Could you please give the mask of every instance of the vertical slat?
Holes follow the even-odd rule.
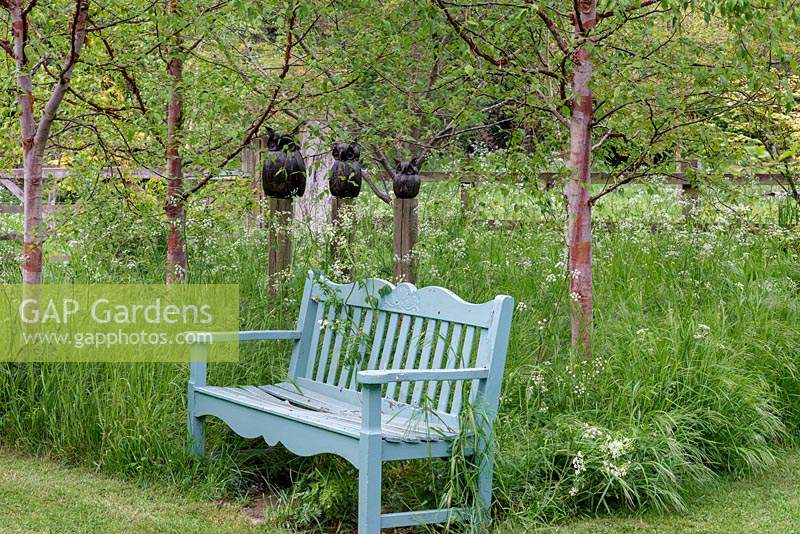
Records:
[[[322,346],[319,358],[319,364],[316,371],[315,380],[319,382],[323,381],[326,367],[332,334],[334,327],[334,323],[336,316],[337,306],[332,301],[329,305],[329,309],[326,318],[328,324],[325,329]]]
[[[312,335],[308,352],[308,363],[305,372],[305,377],[310,378],[313,376],[314,369],[318,358],[318,347],[321,328],[321,321],[323,320],[325,309],[325,302],[320,302],[317,306],[317,308],[312,329]]]
[[[399,334],[391,366],[392,369],[398,369],[402,361],[402,357],[405,353],[408,336],[411,327],[412,317],[407,315],[403,315]],[[390,398],[394,398],[394,395],[397,384],[395,383],[388,383],[385,397]]]
[[[354,368],[358,368],[361,362],[357,359],[357,353],[361,338],[363,325],[362,315],[363,309],[355,306],[348,338],[346,341],[346,347],[344,353],[344,359],[338,381],[337,385],[345,388]]]
[[[447,351],[447,361],[445,369],[453,369],[455,365],[456,359],[459,355],[459,351],[461,343],[461,336],[463,328],[463,324],[454,324],[453,333]],[[441,412],[446,412],[450,394],[451,385],[450,381],[444,381],[441,385],[437,410]]]
[[[473,348],[474,335],[476,330],[474,326],[469,326],[466,330],[462,352],[460,361],[457,366],[459,368],[469,367],[471,363]],[[456,381],[454,388],[453,400],[450,406],[450,413],[454,415],[458,415],[461,407],[464,383],[464,381]]]
[[[356,376],[358,371],[364,368],[366,349],[372,333],[373,313],[373,309],[368,309],[365,314],[364,320],[359,335],[358,355],[356,365],[349,374],[346,387],[353,389],[356,387]]]
[[[384,338],[383,349],[379,364],[377,369],[386,369],[389,364],[389,358],[393,349],[399,315],[395,314],[391,314],[389,318],[389,323]]]
[[[424,321],[423,317],[416,317],[414,323],[411,339],[406,357],[405,365],[404,369],[412,369],[416,368],[418,352],[419,342],[422,332]],[[410,382],[402,382],[399,387],[399,391],[395,400],[405,403],[407,399],[409,386]]]
[[[341,355],[342,344],[346,336],[349,337],[349,327],[344,323],[349,323],[349,315],[351,311],[351,307],[343,304],[338,321],[339,325],[336,329],[336,333],[330,365],[327,376],[326,383],[333,385],[336,380],[339,363]]]
[[[474,364],[477,367],[487,365],[489,364],[490,355],[486,352],[489,350],[489,339],[488,330],[482,327],[479,331],[479,341]],[[469,404],[474,405],[476,401],[479,388],[479,380],[472,380],[471,383],[469,397]]]
[[[429,363],[433,345],[435,331],[438,321],[429,319],[425,336],[423,343],[423,348],[421,357],[418,369],[427,369]],[[410,404],[417,406],[420,400],[424,384],[421,380],[414,383],[414,387]]]
[[[364,370],[372,370],[376,369],[376,366],[384,338],[384,330],[386,326],[386,312],[379,311],[376,324],[375,331],[373,335],[373,342],[369,360]]]
[[[437,335],[437,343],[434,355],[434,359],[430,369],[441,369],[441,365],[447,341],[449,328],[449,323],[445,322],[441,322],[438,334]],[[438,382],[433,381],[428,384],[427,400],[434,403]]]
[[[311,347],[311,340],[318,331],[318,325],[314,324],[322,304],[311,298],[314,285],[314,274],[309,274],[305,281],[298,319],[295,328],[301,332],[301,336],[293,345],[288,374],[291,378],[308,376],[308,367],[313,364],[315,353]]]

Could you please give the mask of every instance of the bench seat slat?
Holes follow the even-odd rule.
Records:
[[[433,412],[429,410],[425,411],[413,406],[388,399],[383,399],[382,413],[391,414],[392,420],[407,421],[419,421],[426,418],[436,426],[445,429],[445,434],[458,434],[459,423],[458,418],[446,413]],[[361,402],[361,393],[348,389],[338,388],[334,386],[305,379],[299,378],[297,384],[281,383],[282,388],[292,388],[295,392],[299,386],[303,394],[322,399],[327,398],[336,400],[354,406],[356,410],[360,410]]]
[[[297,386],[287,383],[282,383],[277,385],[263,386],[257,388],[280,399],[321,411],[346,416],[357,414],[357,418],[360,423],[360,405],[348,403],[336,398],[304,388],[299,393]],[[444,436],[455,435],[455,429],[435,416],[427,417],[434,425],[425,425],[421,420],[424,415],[409,417],[399,413],[385,413],[383,419],[384,427],[395,432],[395,436],[410,437],[408,433],[411,428],[417,433],[419,438],[425,440],[432,438],[436,440],[440,439]],[[428,426],[435,427],[432,431]]]
[[[271,413],[351,436],[359,436],[361,428],[361,418],[360,407],[349,405],[353,410],[339,410],[318,400],[315,404],[322,410],[312,409],[294,404],[288,399],[281,399],[264,390],[264,386],[221,387],[207,386],[196,390],[202,394],[207,394],[229,402]],[[448,428],[438,420],[433,424],[429,421],[407,419],[396,414],[384,413],[382,417],[382,435],[384,440],[391,442],[404,442],[411,443],[442,440],[452,438],[456,435],[456,431]]]
[[[307,387],[298,380],[299,385],[289,382],[282,382],[278,384],[261,387],[272,394],[279,394],[284,391],[294,393],[321,403],[327,403],[332,406],[336,406],[339,411],[350,411],[360,409],[360,405],[356,402],[352,402],[339,396],[332,395]],[[281,391],[273,393],[276,389]]]
[[[339,401],[330,397],[316,398],[307,391],[298,392],[294,386],[290,386],[292,389],[284,388],[283,384],[259,386],[260,389],[280,399],[289,401],[307,408],[322,411],[340,412],[355,411],[360,407]]]
[[[195,389],[196,394],[212,396],[227,401],[232,404],[240,405],[296,420],[330,431],[347,435],[355,438],[359,438],[359,431],[350,425],[344,426],[333,423],[322,413],[305,410],[288,405],[274,398],[264,397],[259,399],[242,391],[236,387],[224,387],[206,386]]]

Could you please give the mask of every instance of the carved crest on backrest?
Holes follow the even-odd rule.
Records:
[[[393,292],[388,296],[386,302],[391,306],[407,312],[413,312],[419,310],[419,296],[415,287],[409,284],[401,284],[395,288]]]

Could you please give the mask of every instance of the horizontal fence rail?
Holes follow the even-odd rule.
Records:
[[[498,180],[487,179],[476,173],[470,172],[461,173],[438,171],[424,171],[420,173],[422,181],[427,183],[455,181],[466,184],[490,183]],[[766,185],[788,185],[790,181],[781,173],[755,173],[751,175],[726,173],[721,178],[737,183],[754,183]],[[132,170],[113,168],[102,171],[102,176],[108,178],[119,176],[131,179],[166,179],[166,175],[162,169],[139,168]],[[17,196],[22,192],[19,186],[23,178],[23,169],[0,170],[0,183]],[[653,178],[664,184],[675,185],[689,184],[694,173],[676,172],[641,176],[642,179]],[[598,184],[607,183],[612,184],[630,177],[631,173],[592,172],[591,183]],[[230,170],[210,178],[211,181],[232,181],[244,178],[252,179],[252,172],[249,168],[245,170]],[[44,178],[63,179],[68,177],[73,173],[70,169],[63,167],[44,167],[43,172]],[[542,184],[554,184],[560,178],[566,178],[567,174],[555,172],[540,172],[535,178]],[[204,174],[189,174],[183,177],[187,182],[206,178]]]

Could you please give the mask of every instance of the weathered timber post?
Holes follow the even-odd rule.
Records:
[[[268,208],[270,213],[269,238],[269,255],[268,266],[269,288],[270,294],[275,296],[279,282],[279,275],[289,267],[291,263],[292,244],[291,243],[290,230],[293,218],[293,197],[287,198],[269,198]]]
[[[419,174],[420,163],[416,158],[411,161],[400,163],[398,171],[393,174],[393,190],[395,194],[394,205],[394,225],[393,252],[394,276],[397,281],[404,282],[416,283],[416,264],[414,254],[414,248],[417,240],[418,232],[417,197],[421,182]]]
[[[52,235],[56,232],[55,223],[53,219],[57,197],[58,182],[54,179],[48,176],[49,183],[47,188],[48,192],[48,196],[47,205],[48,209],[44,216],[47,223],[47,227],[48,235]]]
[[[268,245],[269,249],[268,272],[268,283],[269,291],[272,296],[276,295],[281,275],[291,265],[291,242],[290,231],[293,218],[293,197],[299,197],[304,194],[306,185],[306,166],[298,145],[291,134],[270,131],[266,142],[267,153],[262,152],[261,173],[262,186],[265,196],[269,198],[268,208],[270,213]]]
[[[471,207],[470,196],[470,189],[472,186],[472,182],[460,181],[459,185],[459,189],[461,205],[462,213],[465,216],[469,216]]]
[[[417,198],[394,198],[394,234],[393,245],[394,267],[394,276],[398,281],[416,283],[416,264],[414,256],[414,249],[418,235],[418,217],[417,208],[418,202]]]
[[[256,207],[245,215],[243,223],[245,230],[250,230],[258,227],[263,224],[263,206],[264,194],[259,186],[260,178],[260,172],[262,161],[261,155],[266,146],[265,138],[257,137],[251,140],[250,146],[244,149],[241,154],[241,170],[242,176],[249,180],[250,186],[253,192],[253,197],[256,201]]]

